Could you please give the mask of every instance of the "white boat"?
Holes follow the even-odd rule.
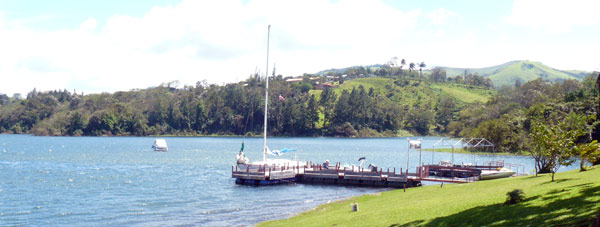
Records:
[[[239,169],[247,169],[252,170],[261,167],[273,168],[286,167],[293,168],[298,166],[301,167],[305,166],[305,163],[294,160],[282,159],[267,159],[266,156],[268,154],[279,156],[288,151],[292,151],[295,149],[289,149],[285,148],[280,150],[270,150],[267,145],[267,127],[268,105],[268,90],[269,80],[268,71],[269,42],[270,28],[270,24],[268,28],[267,51],[267,69],[265,75],[265,99],[264,120],[263,143],[263,161],[255,161],[250,164],[249,159],[245,155],[243,151],[244,149],[244,145],[242,142],[242,147],[239,153],[236,157],[236,162]]]
[[[507,168],[501,167],[503,168],[499,168],[496,170],[482,170],[481,172],[480,179],[483,180],[496,179],[500,178],[504,178],[509,177],[515,174],[515,172]]]
[[[168,151],[168,146],[165,140],[163,139],[156,139],[153,144],[152,147],[155,151]]]

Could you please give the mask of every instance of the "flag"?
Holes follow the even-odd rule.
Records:
[[[280,101],[284,100],[284,97],[281,95],[279,95],[279,99]]]
[[[410,143],[410,149],[420,149],[421,147],[421,141],[417,140],[410,140],[409,145]]]
[[[290,152],[291,151],[295,151],[296,149],[283,148],[281,151],[283,153]]]
[[[270,150],[267,152],[271,155],[278,156],[280,156],[287,152],[293,151],[297,150],[295,149],[284,148],[281,150]]]

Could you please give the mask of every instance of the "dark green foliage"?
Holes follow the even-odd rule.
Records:
[[[525,193],[520,189],[516,189],[506,193],[507,197],[505,204],[511,205],[512,204],[516,204],[521,202],[525,200]]]
[[[270,80],[268,127],[269,134],[276,136],[369,136],[380,135],[393,136],[399,131],[422,135],[445,135],[459,137],[486,137],[496,145],[495,151],[514,152],[532,149],[528,140],[532,121],[540,117],[546,117],[553,112],[587,114],[595,114],[598,94],[595,77],[584,78],[583,83],[574,80],[552,83],[541,80],[530,81],[517,87],[503,87],[486,103],[469,100],[468,96],[474,89],[488,96],[496,92],[481,87],[492,87],[484,77],[468,73],[447,80],[442,69],[434,69],[431,74],[415,72],[421,64],[410,63],[407,70],[398,62],[378,67],[354,67],[342,72],[331,72],[322,77],[306,74],[300,82],[287,83],[281,75]],[[26,100],[0,94],[0,133],[32,133],[40,135],[132,135],[136,136],[155,135],[261,135],[263,130],[264,104],[264,79],[255,74],[243,82],[217,86],[201,82],[179,89],[171,87],[171,83],[152,88],[122,92],[83,95],[73,94],[65,90],[42,92],[35,90],[27,94]],[[329,80],[345,83],[338,88],[327,87],[315,96],[311,89]],[[453,88],[456,94],[450,95],[440,88]],[[372,78],[374,72],[384,78]],[[461,93],[466,94],[467,98],[457,98]]]
[[[406,127],[416,132],[421,135],[429,135],[430,126],[434,119],[434,113],[429,106],[426,105],[422,107],[414,107],[409,111],[406,119],[407,125]]]

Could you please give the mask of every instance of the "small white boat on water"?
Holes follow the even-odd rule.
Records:
[[[156,139],[153,144],[152,147],[154,150],[155,151],[161,151],[163,152],[168,151],[168,147],[167,142],[163,139]]]
[[[507,168],[501,167],[503,168],[499,168],[496,170],[482,170],[481,172],[480,179],[483,180],[496,179],[500,178],[504,178],[509,177],[515,174],[515,172],[514,171]]]

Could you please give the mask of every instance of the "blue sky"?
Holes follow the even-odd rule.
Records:
[[[0,94],[26,93],[34,88],[41,90],[64,89],[98,93],[149,87],[178,79],[182,85],[193,85],[197,81],[222,84],[242,80],[256,71],[264,72],[266,26],[272,24],[271,49],[271,63],[276,64],[278,74],[294,76],[332,68],[383,63],[396,56],[409,62],[424,62],[429,66],[482,67],[500,64],[513,60],[528,60],[539,61],[554,68],[600,71],[600,64],[595,56],[600,52],[600,19],[597,15],[600,3],[592,0],[557,1],[553,0],[479,1],[403,1],[381,0],[366,1],[352,0],[318,1],[225,0],[219,1],[166,0],[124,1],[78,1],[74,0],[42,1],[27,0],[13,1],[0,0],[0,79]]]

